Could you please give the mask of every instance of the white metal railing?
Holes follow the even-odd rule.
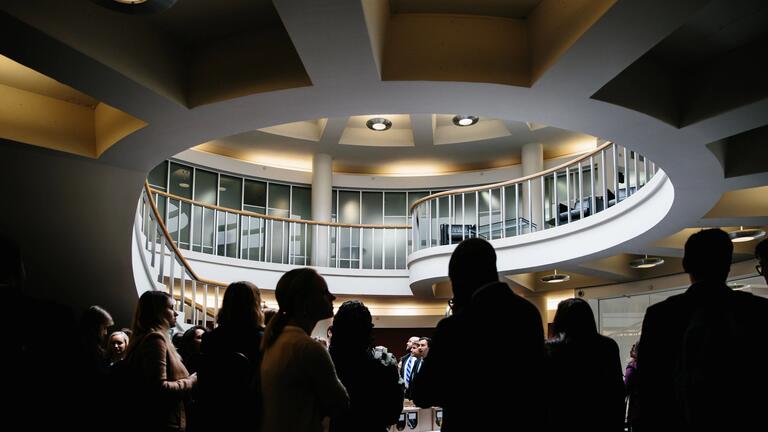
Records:
[[[373,225],[321,222],[279,217],[227,208],[195,201],[150,188],[154,199],[164,211],[164,219],[171,237],[180,249],[254,261],[305,266],[360,269],[406,269],[407,255],[411,252],[409,225]]]
[[[535,174],[517,179],[483,186],[446,191],[428,196],[415,202],[411,208],[412,235],[411,242],[413,251],[436,246],[453,244],[467,238],[479,237],[491,240],[516,236],[552,228],[581,220],[615,205],[632,195],[645,185],[658,170],[655,164],[637,153],[609,141],[590,152],[564,164]]]
[[[148,192],[150,187],[145,187],[142,193],[136,224],[139,224],[140,231],[143,235],[144,248],[150,255],[147,264],[157,276],[157,282],[161,283],[164,290],[177,300],[176,304],[179,313],[186,323],[208,327],[212,327],[219,309],[222,297],[227,284],[222,282],[202,278],[197,275],[181,253],[165,225],[152,197]]]

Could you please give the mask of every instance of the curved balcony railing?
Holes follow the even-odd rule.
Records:
[[[136,234],[142,234],[143,248],[150,254],[145,263],[153,279],[162,285],[162,288],[177,300],[176,306],[183,322],[208,327],[213,325],[227,283],[203,278],[197,274],[179,249],[167,228],[157,207],[149,186],[145,184],[136,218]]]
[[[254,261],[304,266],[359,269],[406,269],[407,255],[411,252],[410,225],[377,225],[322,222],[273,216],[228,208],[196,201],[147,187],[157,203],[172,239],[180,249]]]
[[[586,154],[545,171],[517,179],[488,185],[459,189],[437,193],[416,201],[411,207],[412,235],[411,241],[414,251],[436,246],[455,244],[466,238],[477,237],[492,240],[532,233],[579,221],[614,206],[635,193],[647,183],[657,171],[656,165],[641,155],[609,141]]]

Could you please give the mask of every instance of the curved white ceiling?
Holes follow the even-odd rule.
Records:
[[[397,40],[388,40],[384,31],[393,20],[405,25],[395,28],[403,38],[412,27],[389,9],[391,2],[344,0],[274,0],[274,7],[280,22],[279,44],[263,44],[272,28],[265,24],[256,34],[240,21],[232,28],[247,34],[204,32],[221,39],[165,38],[150,19],[117,15],[90,2],[28,1],[5,5],[1,23],[15,37],[2,39],[3,54],[149,124],[119,141],[98,157],[100,165],[147,172],[162,160],[196,145],[277,125],[320,118],[343,119],[366,113],[471,113],[487,118],[533,122],[611,140],[649,157],[664,169],[675,189],[674,201],[665,219],[617,248],[602,251],[594,257],[641,251],[654,242],[687,227],[707,226],[706,215],[724,192],[768,184],[766,171],[725,178],[722,161],[706,146],[768,125],[768,98],[760,86],[737,74],[757,70],[757,57],[739,57],[739,68],[713,69],[727,72],[730,91],[704,92],[713,87],[686,87],[698,82],[697,68],[677,69],[644,57],[666,38],[713,8],[735,11],[728,1],[698,2],[597,1],[576,3],[595,9],[560,17],[551,7],[555,2],[543,0],[522,13],[534,18],[527,25],[514,18],[461,18],[475,26],[484,21],[502,26],[500,33],[531,36],[530,51],[494,51],[495,46],[482,45],[482,58],[471,51],[442,51],[429,68],[420,62],[409,69],[388,70],[388,61],[399,58]],[[174,22],[189,23],[188,33],[207,23],[173,10]],[[120,199],[136,204],[140,183],[122,186]],[[368,147],[371,161],[380,161],[401,149]],[[430,33],[430,26],[413,26],[438,45],[441,36],[458,38],[462,35]],[[130,254],[129,238],[114,242],[115,253]],[[230,16],[225,7],[212,4],[211,16]],[[362,146],[339,146],[338,160]],[[683,87],[697,98],[679,100],[675,91]],[[546,33],[546,15],[562,25]],[[716,42],[724,36],[713,31],[701,43]],[[718,50],[707,61],[731,61]],[[508,64],[512,58],[531,62],[528,68]],[[441,145],[447,153],[460,152],[455,145]],[[693,42],[678,37],[683,47],[694,49]],[[439,26],[450,26],[450,19],[440,16]],[[611,90],[598,100],[593,96],[605,88]],[[746,10],[740,17],[763,17]],[[528,71],[512,78],[503,74]],[[443,64],[451,69],[439,76]],[[417,135],[412,148],[419,149]]]

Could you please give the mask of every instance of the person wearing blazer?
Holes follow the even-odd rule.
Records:
[[[406,364],[409,360],[411,356],[411,352],[414,345],[417,345],[420,339],[418,336],[413,336],[408,339],[406,346],[407,351],[405,355],[400,358],[399,363],[400,361],[399,369],[400,377],[404,379],[404,372]]]
[[[141,397],[141,403],[135,418],[137,428],[149,431],[184,431],[187,427],[187,405],[190,396],[197,383],[197,374],[190,375],[181,360],[169,337],[170,328],[176,324],[175,300],[163,291],[147,291],[140,297],[134,320],[133,332],[134,336],[130,342],[127,356],[125,360],[136,378],[140,393],[134,396]]]
[[[402,363],[401,372],[401,376],[403,379],[405,387],[405,399],[411,399],[411,392],[413,380],[421,366],[422,358],[419,349],[418,338],[416,343],[411,346],[411,355]]]

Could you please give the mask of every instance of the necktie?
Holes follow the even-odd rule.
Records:
[[[410,357],[406,365],[405,376],[405,382],[406,388],[408,388],[410,383],[412,367],[412,362],[413,364],[414,358]]]

